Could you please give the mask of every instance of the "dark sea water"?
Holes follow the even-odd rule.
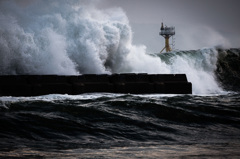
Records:
[[[117,94],[87,94],[75,96],[63,95],[50,95],[38,97],[21,98],[9,97],[1,97],[0,118],[0,157],[7,158],[106,158],[183,158],[187,157],[194,158],[240,158],[240,97],[239,93],[228,93],[223,95],[139,95]]]
[[[132,40],[133,34],[127,14],[121,8],[98,9],[95,1],[55,0],[48,1],[38,0],[22,2],[16,1],[0,1],[0,75],[41,75],[52,74],[63,75],[129,73],[169,74],[187,74],[188,81],[192,83],[193,95],[164,95],[156,94],[144,95],[95,93],[72,96],[61,94],[49,94],[44,96],[30,97],[0,97],[0,158],[95,158],[99,159],[172,158],[240,158],[240,49],[230,49],[208,48],[159,54],[146,54],[147,47],[143,45],[133,45]],[[190,43],[194,43],[205,39],[196,39]],[[160,30],[153,30],[157,35]],[[221,38],[215,43],[221,42]]]
[[[239,65],[239,49],[221,50],[215,51],[211,50],[182,51],[166,54],[157,55],[157,58],[161,58],[169,66],[173,66],[172,62],[177,63],[177,59],[189,60],[194,63],[197,75],[194,70],[187,72],[188,79],[193,85],[193,95],[167,95],[155,94],[143,95],[99,93],[76,95],[76,96],[55,94],[35,97],[0,97],[0,158],[104,158],[203,158],[240,158],[240,120]],[[210,69],[211,64],[206,64],[212,59],[203,57],[217,57],[214,63],[214,69]],[[211,83],[211,76],[217,84]],[[200,59],[202,66],[197,63]],[[209,81],[212,85],[206,85]],[[201,79],[199,83],[198,74]]]

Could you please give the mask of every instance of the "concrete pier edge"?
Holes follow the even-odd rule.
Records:
[[[136,74],[132,73],[130,74],[87,74],[74,76],[52,75],[0,75],[0,96],[35,96],[51,94],[65,94],[74,95],[86,93],[119,93],[142,94],[192,94],[192,85],[190,81],[189,83],[185,74]]]

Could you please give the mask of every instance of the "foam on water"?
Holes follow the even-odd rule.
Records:
[[[220,87],[216,79],[215,75],[215,71],[217,67],[218,53],[214,48],[204,48],[206,49],[197,50],[193,50],[188,52],[180,51],[172,53],[170,53],[170,58],[168,54],[162,55],[160,55],[160,58],[163,59],[167,63],[166,68],[168,71],[167,73],[177,74],[178,73],[182,73],[187,74],[187,77],[190,82],[192,82],[193,86],[193,93],[196,94],[218,94],[224,93],[222,89]],[[167,56],[167,60],[166,58],[165,56]]]

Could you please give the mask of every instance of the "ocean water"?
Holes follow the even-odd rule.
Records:
[[[7,158],[183,158],[187,157],[194,158],[239,158],[240,154],[239,150],[240,146],[240,98],[239,93],[213,94],[211,95],[143,95],[95,93],[74,96],[66,95],[49,95],[37,97],[0,97],[0,125],[1,129],[0,134],[0,157]]]
[[[93,93],[89,94],[75,95],[54,94],[42,96],[30,97],[0,97],[0,157],[5,158],[240,158],[240,121],[239,66],[240,49],[230,49],[228,50],[217,50],[216,68],[214,71],[214,77],[217,87],[209,87],[209,89],[199,89],[195,85],[197,78],[191,78],[191,74],[188,75],[189,79],[193,84],[193,95],[180,95],[174,94],[170,95],[158,94],[139,95],[129,94]],[[151,56],[165,60],[166,65],[171,65],[171,59],[188,56],[188,59],[203,56],[203,50],[181,51],[161,55],[155,54]],[[203,78],[201,82],[207,82]],[[205,69],[209,72],[209,67]]]
[[[121,158],[240,158],[240,49],[226,49],[220,47],[204,48],[196,50],[174,51],[170,53],[152,54],[146,52],[146,46],[142,45],[137,46],[132,44],[132,31],[127,16],[121,8],[111,8],[107,10],[96,9],[93,2],[74,0],[65,1],[61,0],[54,0],[50,2],[36,0],[26,5],[16,1],[0,1],[0,75],[47,75],[51,74],[62,75],[117,73],[181,74],[186,74],[193,87],[193,95],[176,95],[152,94],[144,95],[97,93],[77,95],[73,96],[65,94],[49,94],[44,96],[28,97],[0,97],[0,158]]]

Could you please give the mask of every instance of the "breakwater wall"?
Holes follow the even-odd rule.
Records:
[[[95,93],[99,92],[116,93],[146,94],[192,94],[192,84],[188,82],[187,78],[185,74],[175,74],[177,75],[169,74],[114,74],[110,75],[106,74],[85,74],[87,75],[71,76],[45,75],[6,75],[0,76],[0,96],[35,96],[51,94],[65,94],[74,95],[86,93]]]

